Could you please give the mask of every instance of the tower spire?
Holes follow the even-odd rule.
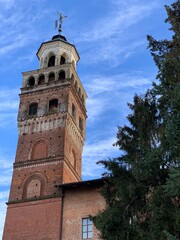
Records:
[[[62,26],[64,18],[68,17],[66,16],[65,16],[61,13],[57,12],[59,16],[59,19],[55,21],[57,22],[55,22],[56,26],[55,25],[56,29],[58,27],[59,36],[61,34],[62,30]],[[58,25],[58,21],[59,23],[59,28]]]

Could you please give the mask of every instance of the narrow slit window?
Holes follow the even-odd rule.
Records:
[[[75,120],[76,117],[76,108],[74,104],[72,104],[72,115]]]
[[[82,132],[83,130],[83,121],[81,117],[79,117],[79,127]]]

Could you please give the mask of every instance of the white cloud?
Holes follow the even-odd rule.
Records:
[[[116,111],[122,111],[126,105],[128,101],[132,102],[133,97],[135,93],[141,93],[139,92],[145,93],[146,89],[150,86],[151,82],[151,78],[143,77],[139,72],[135,72],[130,74],[120,74],[109,76],[87,76],[85,79],[85,88],[88,94],[87,104],[88,116],[87,124],[91,124],[100,119],[101,115],[106,112],[108,113],[109,109]]]
[[[140,86],[144,86],[151,83],[151,77],[148,78],[146,77],[141,76],[141,73],[135,72],[134,72],[130,74],[120,74],[109,76],[88,76],[86,80],[85,78],[86,83],[85,84],[85,88],[89,94],[94,95],[92,96],[102,93],[113,92],[113,94],[120,91],[118,90],[121,90],[127,88],[134,88],[134,89]]]
[[[7,176],[5,175],[6,176],[1,176],[0,180],[0,184],[1,188],[3,186],[9,186],[11,181],[11,174],[10,172]]]
[[[86,41],[90,42],[95,41],[104,40],[113,36],[114,34],[117,39],[117,35],[121,35],[124,30],[137,23],[148,16],[158,5],[155,1],[153,1],[149,4],[137,2],[137,4],[127,4],[125,7],[121,0],[119,2],[114,10],[110,12],[110,14],[102,19],[95,23],[93,27],[91,27],[89,31],[82,34],[80,40],[81,41]]]
[[[101,14],[101,18],[96,18],[95,21],[89,21],[85,27],[85,29],[76,40],[77,45],[84,45],[86,49],[84,49],[81,55],[82,59],[84,59],[83,64],[87,65],[91,65],[99,63],[106,62],[106,66],[116,67],[135,54],[139,51],[145,50],[147,44],[145,34],[146,36],[147,32],[143,33],[142,29],[138,27],[141,21],[149,17],[160,5],[158,2],[153,0],[147,4],[146,2],[139,0],[131,1],[133,0],[129,0],[125,1],[112,1],[110,10],[106,14]]]
[[[40,9],[42,6],[43,1],[37,3],[35,8],[33,5],[36,1],[36,0],[29,2],[27,4],[22,4],[20,0],[14,1],[10,0],[4,1],[5,0],[0,0],[0,4],[5,8],[1,11],[0,16],[1,25],[0,34],[0,58],[4,57],[11,57],[11,61],[15,61],[17,60],[12,58],[15,50],[18,50],[22,48],[28,47],[40,38],[43,31],[46,31],[42,28],[41,30],[41,24],[37,24],[41,18],[46,17],[51,13],[46,9],[41,8],[41,15],[40,13]],[[11,52],[11,56],[9,56],[9,52]],[[13,8],[10,11],[9,8]],[[20,52],[18,57],[20,57]],[[8,12],[11,11],[11,15],[10,12]]]
[[[0,200],[3,199],[7,199],[9,194],[9,191],[3,191],[1,192],[0,193]]]
[[[118,156],[120,152],[119,151],[117,148],[112,146],[116,141],[115,134],[111,133],[115,136],[114,137],[110,137],[104,140],[99,141],[94,139],[93,143],[89,143],[85,144],[84,150],[83,153],[83,176],[87,178],[97,178],[97,176],[101,177],[101,175],[104,171],[103,166],[101,165],[97,165],[96,163],[101,160],[107,160],[109,157]]]
[[[17,89],[9,89],[5,88],[0,90],[0,128],[1,128],[9,124],[16,124],[17,112],[19,103],[18,94],[19,90]]]

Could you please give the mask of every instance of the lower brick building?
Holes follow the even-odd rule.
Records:
[[[81,180],[82,153],[86,132],[86,102],[87,94],[80,80],[76,71],[76,65],[79,59],[79,55],[74,45],[68,42],[65,37],[61,35],[61,25],[60,23],[59,34],[53,37],[50,41],[42,43],[37,53],[40,64],[39,69],[24,72],[20,96],[20,101],[18,115],[18,142],[15,161],[13,165],[13,173],[9,198],[7,204],[7,211],[3,236],[3,240],[72,240],[89,239],[96,240],[100,239],[97,231],[90,220],[89,216],[94,215],[105,207],[105,202],[98,190],[102,185],[105,180],[101,179],[85,181]],[[62,14],[59,21],[62,23]]]

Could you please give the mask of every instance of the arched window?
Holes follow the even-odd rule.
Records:
[[[60,63],[60,65],[62,65],[66,63],[66,60],[64,56],[61,56]]]
[[[45,141],[43,140],[41,140],[36,143],[35,144],[32,149],[31,154],[31,160],[40,159],[47,158],[48,156],[48,147]]]
[[[51,82],[55,80],[55,74],[54,73],[50,73],[49,76],[49,82]]]
[[[65,78],[65,71],[60,71],[59,76],[59,80],[64,80]]]
[[[55,56],[53,54],[49,59],[48,63],[48,67],[56,66],[55,65]]]
[[[24,182],[23,185],[23,194],[22,198],[24,199],[37,198],[42,197],[44,195],[44,191],[45,185],[47,181],[46,176],[38,172],[39,173],[34,173],[27,177]]]
[[[74,104],[72,104],[72,115],[75,120],[76,117],[76,108]]]
[[[35,84],[35,78],[33,76],[29,78],[28,83],[30,87],[33,87]]]
[[[35,115],[37,114],[38,104],[39,103],[31,103],[29,106],[29,114],[30,116]]]
[[[38,85],[40,85],[44,83],[45,81],[45,77],[42,73],[42,75],[40,75],[38,81]]]
[[[40,197],[41,193],[41,182],[40,180],[35,178],[36,179],[32,179],[29,183],[27,187],[27,191],[26,195],[27,199],[30,198],[36,198]]]
[[[58,99],[53,99],[49,101],[49,112],[56,112],[58,108]]]

